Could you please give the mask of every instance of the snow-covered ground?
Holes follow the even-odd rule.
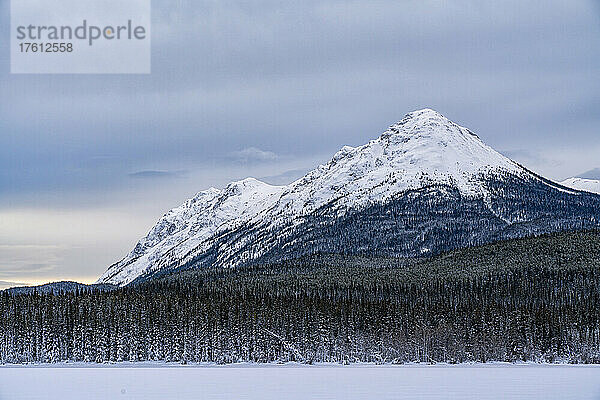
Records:
[[[528,399],[560,400],[577,399],[600,399],[600,366],[488,364],[484,365],[386,366],[361,365],[357,366],[299,366],[295,365],[263,366],[254,365],[162,367],[150,364],[132,365],[125,364],[118,367],[97,367],[73,368],[66,364],[58,368],[38,367],[0,367],[0,400],[40,399],[87,399],[195,399],[378,399]]]

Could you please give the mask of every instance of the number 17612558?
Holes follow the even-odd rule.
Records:
[[[20,50],[23,53],[69,53],[73,52],[73,43],[30,43],[26,42],[19,44]]]

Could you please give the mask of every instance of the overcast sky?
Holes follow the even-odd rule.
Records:
[[[597,1],[324,1],[244,1],[153,0],[152,75],[9,75],[9,1],[0,0],[0,281],[39,282],[67,279],[92,282],[112,263],[120,259],[163,213],[200,190],[250,176],[284,184],[326,159],[344,145],[360,145],[374,138],[412,109],[430,107],[476,132],[486,143],[537,172],[559,180],[600,166],[600,8]]]

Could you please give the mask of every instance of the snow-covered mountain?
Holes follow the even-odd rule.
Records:
[[[577,177],[573,177],[565,180],[561,182],[561,185],[574,189],[593,193],[600,194],[600,180],[596,179],[589,179]]]
[[[229,184],[226,188],[205,190],[163,216],[144,238],[121,260],[108,268],[98,282],[124,285],[136,280],[182,268],[213,266],[233,267],[250,263],[275,261],[320,252],[382,254],[400,256],[414,256],[535,233],[596,226],[600,220],[600,196],[583,194],[537,176],[484,144],[476,135],[429,108],[407,114],[401,121],[388,128],[379,138],[356,148],[345,146],[328,162],[287,186],[273,186],[251,178]]]

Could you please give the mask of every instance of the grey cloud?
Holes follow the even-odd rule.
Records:
[[[517,149],[513,150],[508,150],[500,151],[502,154],[511,159],[525,165],[537,165],[544,164],[557,163],[557,160],[552,160],[544,156],[538,152],[527,149]]]
[[[0,281],[0,290],[9,289],[7,288],[16,287],[28,286],[28,284],[16,282]]]
[[[600,143],[589,142],[585,145],[578,143],[543,150],[520,149],[502,152],[503,154],[516,161],[533,171],[539,173],[548,178],[560,181],[576,175],[587,167],[596,164],[600,153]],[[587,174],[593,174],[594,170],[587,172]]]
[[[254,147],[249,147],[238,151],[230,152],[228,155],[229,158],[235,161],[244,163],[263,162],[275,161],[280,157],[273,152],[264,150]]]
[[[30,264],[24,263],[19,265],[18,264],[18,268],[11,266],[0,266],[0,271],[5,274],[8,273],[32,273],[45,272],[55,269],[56,265],[44,263],[36,263]]]
[[[12,264],[4,265],[0,264],[0,274],[3,277],[22,279],[25,277],[35,276],[39,276],[41,274],[47,275],[49,273],[56,271],[57,266],[56,264],[44,263],[26,264],[28,263],[16,263]]]
[[[135,172],[129,174],[129,177],[136,179],[160,179],[180,177],[184,174],[180,171],[176,172],[169,171],[147,170],[142,171]]]
[[[600,68],[600,16],[596,2],[550,0],[541,4],[514,0],[498,2],[437,2],[430,0],[385,1],[308,0],[296,2],[211,0],[207,1],[153,2],[152,75],[10,75],[7,67],[0,70],[0,209],[55,206],[87,208],[112,206],[116,202],[129,216],[151,197],[153,205],[168,208],[196,191],[253,173],[280,184],[294,179],[293,173],[277,175],[277,171],[298,169],[306,164],[275,166],[293,160],[307,160],[334,153],[344,145],[360,145],[375,137],[409,111],[429,106],[476,132],[487,144],[498,149],[530,149],[506,153],[542,175],[560,178],[597,167],[597,155],[600,150],[600,80],[596,79]],[[89,265],[102,256],[98,251],[92,260],[85,259],[94,249],[88,248],[56,265]],[[10,26],[9,0],[0,2],[0,32],[8,38]],[[0,41],[0,58],[8,66],[8,40]],[[143,233],[162,210],[135,230]],[[174,179],[173,171],[189,171],[183,179]]]
[[[600,84],[594,79],[600,60],[592,50],[600,46],[598,20],[590,15],[591,4],[550,1],[542,9],[535,7],[535,21],[526,3],[512,2],[495,5],[478,2],[449,3],[376,1],[372,2],[312,1],[293,3],[265,1],[251,4],[212,1],[172,5],[154,3],[153,74],[149,76],[15,76],[0,74],[2,85],[0,123],[0,187],[5,191],[34,191],[40,187],[80,188],[89,185],[116,185],[118,177],[158,161],[172,169],[185,167],[180,163],[212,164],[218,155],[239,147],[267,147],[277,155],[292,152],[305,156],[319,152],[333,152],[345,144],[354,145],[369,140],[409,110],[429,106],[473,128],[492,146],[541,144],[560,145],[567,131],[574,140],[593,140],[598,118]],[[115,159],[101,168],[84,161],[97,158],[99,153]]]
[[[15,278],[22,279],[25,277],[36,276],[49,273],[55,270],[62,260],[60,254],[64,250],[62,246],[50,245],[0,245],[0,277],[11,279]]]
[[[277,175],[267,176],[259,178],[260,180],[273,185],[285,185],[290,183],[306,175],[310,170],[308,169],[296,169],[292,170],[289,170]]]

